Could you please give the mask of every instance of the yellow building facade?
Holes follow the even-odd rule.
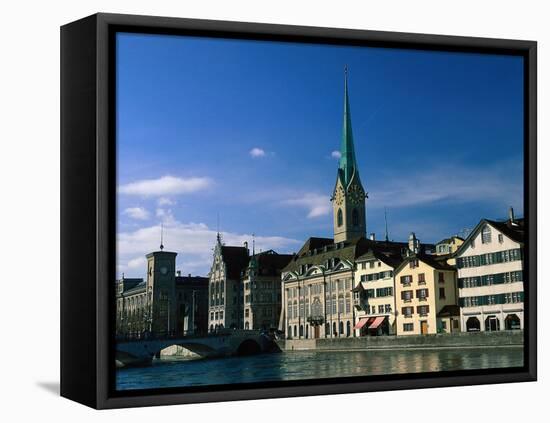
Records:
[[[395,277],[396,321],[396,335],[413,335],[460,332],[460,314],[457,304],[456,270],[448,264],[446,257],[440,258],[416,253],[412,250],[410,255],[406,257],[396,270]]]

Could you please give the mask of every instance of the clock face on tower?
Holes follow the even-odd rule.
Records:
[[[334,196],[334,200],[337,205],[342,205],[345,196],[345,192],[342,186],[339,186],[336,191],[335,195]]]
[[[364,192],[360,186],[355,184],[348,188],[348,193],[350,197],[351,202],[356,205],[361,204],[362,201],[364,201],[365,196]]]
[[[166,275],[168,272],[168,268],[164,266],[160,267],[160,272],[162,275]]]

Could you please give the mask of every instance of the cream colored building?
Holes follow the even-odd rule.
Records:
[[[509,221],[499,222],[483,219],[470,234],[461,248],[457,251],[458,285],[459,289],[461,326],[463,331],[487,331],[523,329],[524,321],[524,308],[523,253],[524,223],[523,219],[515,219],[511,210]]]
[[[460,331],[459,314],[457,303],[456,270],[447,263],[448,257],[423,254],[419,250],[419,243],[415,236],[411,233],[408,255],[395,271],[395,290],[397,314],[396,319],[397,335],[410,335],[446,333]]]
[[[248,264],[249,260],[249,251],[247,245],[243,246],[227,246],[222,243],[219,233],[214,251],[213,261],[209,276],[208,329],[211,332],[224,328],[237,329],[243,328],[243,289],[241,281],[241,276]]]
[[[356,310],[354,329],[356,336],[379,335],[392,335],[396,333],[395,320],[396,305],[395,300],[395,284],[394,275],[395,269],[401,262],[401,256],[398,248],[394,248],[394,252],[384,254],[375,247],[356,259],[356,265],[354,295],[354,306]]]
[[[297,338],[301,339],[347,337],[353,336],[354,310],[352,303],[352,292],[354,273],[354,260],[368,249],[368,242],[365,238],[361,238],[336,244],[330,238],[310,238],[283,271],[282,276],[283,306],[281,316],[280,329],[285,331],[286,338]]]

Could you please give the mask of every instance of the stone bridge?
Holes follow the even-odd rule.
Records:
[[[146,365],[150,364],[153,358],[160,355],[160,351],[168,347],[176,345],[189,350],[205,358],[229,356],[234,355],[248,355],[266,352],[281,351],[270,336],[253,330],[225,330],[225,331],[203,336],[191,336],[124,340],[116,342],[116,356],[117,366]]]

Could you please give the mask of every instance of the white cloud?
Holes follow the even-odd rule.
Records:
[[[263,149],[256,147],[252,149],[251,149],[249,153],[251,157],[256,158],[262,157],[266,156],[266,152]]]
[[[341,157],[341,152],[336,150],[331,152],[331,157],[335,159],[340,159]]]
[[[150,214],[149,213],[145,208],[141,207],[129,207],[131,208],[126,208],[122,213],[134,219],[139,220],[146,220],[148,219]]]
[[[299,197],[289,199],[282,202],[285,204],[292,205],[302,207],[308,210],[307,218],[314,218],[330,214],[331,208],[330,198],[326,195],[322,195],[314,193],[306,193]]]
[[[168,206],[175,205],[176,203],[175,201],[167,197],[160,197],[157,201],[157,205],[160,206]]]
[[[119,191],[120,194],[135,195],[147,197],[150,196],[161,196],[182,194],[191,193],[211,186],[212,182],[209,178],[201,177],[197,177],[183,178],[166,175],[157,179],[151,179],[141,180],[120,186]]]
[[[185,274],[190,273],[206,276],[212,261],[212,255],[216,240],[216,231],[210,228],[205,223],[182,223],[175,220],[164,224],[164,236],[163,243],[166,251],[173,251],[178,253],[177,260],[177,268]],[[150,252],[158,250],[160,243],[160,236],[161,230],[160,225],[139,228],[134,231],[121,232],[117,234],[117,267],[119,272],[125,272],[128,277],[143,277],[146,270],[144,255]],[[300,246],[301,242],[297,240],[278,236],[261,236],[255,235],[256,251],[262,250],[273,249],[281,253],[288,253],[294,251]],[[222,232],[222,239],[228,245],[242,245],[246,241],[252,246],[252,235],[229,232]]]

